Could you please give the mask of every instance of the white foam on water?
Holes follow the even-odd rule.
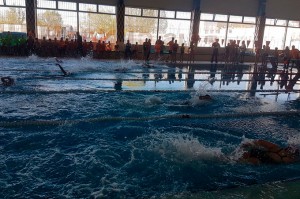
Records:
[[[163,157],[169,160],[180,163],[188,163],[192,161],[220,161],[224,160],[225,155],[222,153],[221,148],[216,147],[206,146],[204,144],[200,143],[198,139],[191,135],[185,134],[156,134],[154,142],[151,143],[150,149],[157,152]]]
[[[145,104],[148,105],[158,105],[163,103],[162,99],[161,98],[154,95],[155,96],[151,96],[145,99]]]
[[[35,62],[40,61],[40,59],[37,55],[33,54],[29,56],[26,58],[26,61],[31,62]]]

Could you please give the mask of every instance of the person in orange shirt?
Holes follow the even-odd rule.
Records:
[[[156,42],[154,47],[155,51],[155,56],[156,60],[159,60],[160,56],[161,48],[161,43],[157,41]]]
[[[172,51],[174,42],[174,37],[172,37],[171,42],[170,40],[167,44],[169,47],[169,54],[166,60],[167,63],[170,57],[171,56],[172,56],[173,49]]]
[[[292,66],[290,67],[292,67],[291,70],[293,67],[295,63],[297,67],[298,64],[299,56],[299,50],[294,47],[296,46],[293,45],[290,53],[291,57]]]
[[[171,61],[172,63],[176,63],[176,57],[178,48],[178,44],[176,39],[174,43],[172,46],[172,50]]]

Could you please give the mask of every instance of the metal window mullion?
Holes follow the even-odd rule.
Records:
[[[283,41],[283,45],[284,45],[282,49],[284,49],[286,45],[287,33],[288,27],[287,24],[285,27],[285,31]]]
[[[79,4],[80,3],[76,2],[76,6],[77,18],[77,32],[79,32]]]
[[[224,44],[226,48],[228,34],[229,21],[229,17],[228,16],[227,21],[226,28],[225,39]]]
[[[158,40],[159,34],[159,29],[160,15],[160,10],[158,10],[158,16],[157,29],[157,39],[155,40]]]

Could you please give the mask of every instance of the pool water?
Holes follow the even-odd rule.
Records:
[[[238,163],[239,149],[242,143],[252,139],[264,139],[285,146],[291,144],[300,146],[299,102],[299,93],[277,93],[277,95],[260,95],[271,90],[277,90],[279,85],[275,82],[272,86],[267,82],[262,90],[258,87],[257,92],[252,93],[246,91],[249,85],[251,67],[241,66],[244,73],[239,83],[236,76],[228,80],[222,79],[222,69],[218,67],[214,73],[209,65],[189,66],[170,66],[154,63],[152,68],[143,68],[142,63],[130,61],[113,61],[103,62],[87,59],[65,59],[61,65],[72,75],[63,77],[53,58],[43,59],[32,56],[28,58],[0,58],[1,76],[10,76],[16,79],[14,87],[0,87],[0,198],[174,198],[219,198],[227,196],[231,198],[261,198],[278,197],[289,189],[290,199],[299,196],[300,164],[278,165],[254,165]],[[214,100],[208,102],[200,102],[196,100],[198,94],[210,94]]]

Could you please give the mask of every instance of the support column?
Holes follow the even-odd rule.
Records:
[[[264,32],[265,28],[266,16],[265,10],[266,12],[266,1],[268,0],[259,0],[259,6],[257,15],[256,20],[255,36],[254,41],[255,39],[255,47],[258,51],[259,50],[262,48],[263,42]]]
[[[199,33],[200,17],[201,12],[200,9],[201,0],[193,0],[193,6],[191,22],[190,31],[190,40],[195,43],[195,46],[197,46],[199,41],[200,41]]]
[[[26,19],[27,33],[28,35],[32,35],[33,37],[37,37],[36,32],[36,9],[35,11],[36,5],[36,0],[26,0]]]
[[[125,7],[124,0],[119,0],[117,6],[116,14],[117,26],[117,41],[120,42],[124,42],[124,31],[125,15]]]

